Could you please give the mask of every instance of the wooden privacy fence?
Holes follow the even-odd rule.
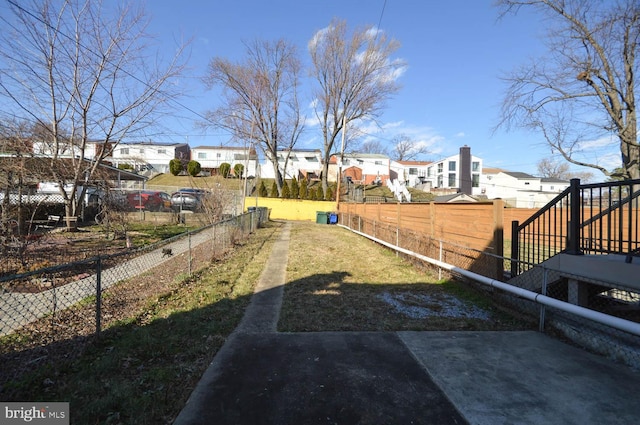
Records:
[[[503,258],[505,251],[505,243],[510,245],[512,220],[524,221],[537,211],[537,209],[506,208],[503,200],[495,200],[491,202],[467,203],[384,203],[374,204],[342,203],[338,204],[338,212],[345,216],[359,216],[365,221],[393,227],[423,235],[428,238],[447,242],[478,251],[478,257],[484,252]],[[490,277],[502,278],[501,271]]]

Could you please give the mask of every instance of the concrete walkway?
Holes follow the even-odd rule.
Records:
[[[290,226],[286,223],[277,241],[242,322],[217,354],[174,423],[178,425],[191,424],[516,424],[633,424],[640,422],[640,373],[535,332],[364,332],[276,333],[285,280]]]

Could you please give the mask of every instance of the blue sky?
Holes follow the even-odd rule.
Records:
[[[174,102],[175,111],[161,122],[164,130],[154,135],[153,140],[167,142],[187,142],[193,147],[200,145],[228,145],[232,135],[218,130],[204,130],[196,125],[199,115],[219,105],[216,91],[207,91],[202,81],[208,64],[213,57],[242,60],[246,51],[243,42],[284,38],[297,46],[304,65],[309,65],[307,44],[316,32],[326,27],[334,17],[345,20],[350,30],[367,25],[377,26],[402,44],[394,56],[406,62],[407,68],[398,81],[402,87],[397,95],[387,102],[385,112],[379,120],[380,128],[370,128],[368,136],[388,144],[402,133],[428,146],[430,153],[419,159],[434,160],[456,154],[463,145],[469,145],[473,154],[482,158],[486,167],[496,167],[535,174],[537,161],[552,154],[539,135],[523,131],[492,131],[499,120],[500,107],[507,86],[499,77],[545,52],[542,40],[545,31],[544,20],[525,11],[499,19],[499,10],[493,6],[493,0],[258,0],[147,0],[145,9],[151,19],[148,31],[155,35],[164,56],[171,56],[181,40],[190,40],[188,68],[179,81],[185,95]],[[318,127],[309,126],[297,147],[319,148],[323,145]],[[310,106],[312,99],[302,92],[303,103]]]
[[[255,39],[274,40],[282,37],[298,46],[304,64],[309,64],[307,44],[315,32],[327,26],[334,17],[346,20],[350,29],[367,25],[375,25],[402,44],[395,56],[407,62],[408,68],[399,81],[402,87],[399,93],[389,101],[380,122],[383,127],[370,135],[387,143],[402,132],[415,140],[429,144],[430,153],[422,159],[431,160],[456,154],[464,144],[470,146],[473,154],[484,159],[485,165],[536,174],[536,160],[550,155],[549,149],[534,135],[523,132],[492,131],[499,118],[500,106],[505,87],[499,77],[542,51],[541,35],[544,29],[539,18],[524,13],[498,20],[499,13],[490,0],[457,0],[435,1],[399,0],[346,0],[198,1],[183,1],[178,8],[175,0],[154,0],[148,2],[146,9],[152,19],[150,31],[158,36],[165,48],[172,48],[177,40],[191,39],[189,69],[182,83],[188,96],[179,102],[200,113],[217,105],[214,91],[206,91],[200,80],[209,61],[216,56],[234,60],[242,59],[245,51],[243,43]],[[177,113],[183,118],[170,120],[171,134],[165,134],[172,141],[189,141],[191,146],[228,144],[230,135],[214,130],[204,131],[192,125],[199,118],[186,110]],[[318,129],[309,127],[298,147],[321,147],[321,141]]]

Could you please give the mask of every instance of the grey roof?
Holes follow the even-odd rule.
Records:
[[[537,177],[531,175],[523,172],[502,171],[503,173],[518,179],[537,179]]]
[[[571,183],[567,180],[554,177],[542,177],[541,180],[541,182],[550,183],[561,183],[567,184]]]

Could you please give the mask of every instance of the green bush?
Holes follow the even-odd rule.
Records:
[[[326,200],[333,200],[333,191],[331,186],[330,185],[327,189],[325,196]]]
[[[172,159],[169,163],[169,167],[170,173],[174,176],[178,176],[183,170],[183,164],[181,160],[179,159]]]
[[[220,175],[224,176],[223,177],[223,178],[227,178],[229,176],[231,168],[231,165],[228,163],[221,163],[219,169]]]
[[[308,199],[308,189],[307,180],[305,179],[303,179],[300,184],[299,193],[299,199]]]
[[[282,192],[282,198],[287,199],[291,198],[291,191],[287,182],[285,181],[283,181]]]
[[[315,193],[316,197],[314,198],[319,201],[325,200],[324,199],[324,195],[323,190],[321,186],[318,186]]]
[[[244,165],[238,163],[233,167],[234,173],[234,174],[237,178],[241,178],[243,177],[244,169]]]
[[[308,195],[306,199],[311,200],[315,200],[316,198],[316,193],[315,188],[310,188],[308,192]]]
[[[270,194],[268,195],[272,198],[278,198],[279,196],[279,195],[276,182],[274,181],[271,187]]]
[[[261,181],[260,184],[258,191],[259,196],[262,197],[268,197],[268,192],[264,183],[264,181]]]
[[[299,192],[300,190],[299,185],[297,179],[293,177],[290,184],[290,198],[293,199],[298,199],[299,197]]]
[[[187,171],[190,176],[194,177],[198,175],[201,171],[201,165],[198,161],[192,160],[188,162],[187,167]]]

